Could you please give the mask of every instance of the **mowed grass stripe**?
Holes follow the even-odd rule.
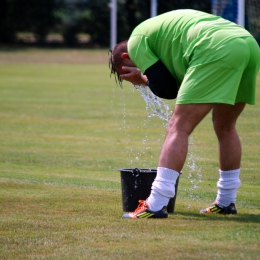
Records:
[[[121,219],[122,209],[120,177],[119,168],[140,167],[156,167],[161,145],[164,138],[165,129],[162,121],[157,118],[148,118],[144,103],[139,92],[125,82],[122,90],[109,76],[106,50],[80,51],[75,54],[75,50],[33,50],[0,51],[0,259],[130,259],[134,258],[155,259],[259,259],[260,251],[259,167],[260,141],[259,123],[260,105],[250,106],[244,111],[238,124],[238,128],[243,146],[243,158],[241,175],[242,185],[238,192],[237,202],[238,216],[199,215],[199,209],[208,205],[214,200],[217,189],[218,167],[216,138],[212,130],[211,115],[207,116],[192,135],[194,144],[190,146],[190,152],[195,156],[196,169],[193,173],[186,164],[180,179],[175,211],[168,219],[147,219],[131,220]],[[195,190],[191,181],[198,180],[198,174],[203,175]],[[258,77],[257,100],[260,100],[260,81]],[[173,108],[174,102],[168,102]]]

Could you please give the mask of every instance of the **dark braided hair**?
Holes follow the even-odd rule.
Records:
[[[119,85],[122,89],[122,84],[123,80],[120,76],[118,72],[116,71],[115,66],[113,59],[113,50],[111,49],[108,50],[109,60],[109,65],[110,73],[110,77],[111,79],[111,75],[114,74],[115,78],[116,84],[120,84]]]
[[[119,67],[123,65],[123,61],[122,60],[121,55],[123,52],[127,52],[127,41],[123,41],[123,42],[118,43],[113,50],[111,49],[109,49],[108,53],[110,57],[109,58],[110,79],[112,74],[116,75],[115,76],[116,85],[117,84],[119,84],[122,89],[122,85],[123,79],[119,76],[121,75],[117,72],[116,67],[118,68]]]

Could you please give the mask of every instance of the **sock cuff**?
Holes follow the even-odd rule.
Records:
[[[240,170],[240,168],[238,169],[225,171],[219,170],[220,179],[224,179],[226,180],[239,178]]]
[[[171,183],[175,183],[179,175],[179,172],[176,171],[168,168],[161,167],[157,167],[157,171],[156,180],[159,181],[166,181]]]

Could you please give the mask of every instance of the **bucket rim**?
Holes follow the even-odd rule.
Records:
[[[149,168],[139,168],[141,169],[137,168],[119,168],[121,169],[117,169],[121,172],[126,172],[131,173],[135,172],[144,173],[157,172],[157,169]]]
[[[123,172],[127,173],[125,172],[132,173],[136,172],[143,173],[149,173],[153,172],[151,173],[157,172],[157,169],[153,168],[143,168],[145,169],[139,168],[141,169],[137,168],[121,168],[117,170],[121,172],[121,173]],[[182,173],[182,171],[180,171],[179,174],[180,176]]]

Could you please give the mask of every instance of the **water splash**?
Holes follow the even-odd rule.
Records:
[[[189,148],[187,165],[188,171],[188,178],[190,182],[191,186],[191,187],[185,189],[188,193],[190,198],[193,200],[199,199],[198,198],[198,197],[195,193],[195,188],[196,190],[199,186],[199,184],[202,180],[201,167],[197,167],[199,166],[195,163],[198,159],[193,150],[196,149],[196,146],[193,141],[193,137],[191,135],[189,138]],[[190,209],[190,205],[188,205],[188,209]]]
[[[127,99],[126,98],[124,89],[122,89],[122,95],[121,104],[123,112],[123,123],[120,129],[124,132],[126,137],[125,139],[126,145],[127,157],[129,160],[130,168],[135,168],[137,165],[144,168],[151,167],[151,162],[149,162],[153,157],[154,159],[152,148],[149,144],[150,139],[147,129],[153,127],[157,126],[155,121],[151,121],[152,117],[156,117],[160,119],[158,127],[165,128],[168,123],[170,115],[170,106],[164,101],[158,97],[154,95],[148,87],[134,85],[132,84],[131,92],[139,92],[146,104],[145,108],[147,113],[147,118],[144,120],[142,125],[136,125],[136,122],[131,122],[131,114],[127,113],[126,104]],[[130,129],[134,124],[144,135],[143,139],[140,141],[138,136],[130,136]],[[164,132],[163,131],[159,138],[155,138],[158,140],[158,144],[164,137]],[[161,143],[158,147],[158,151],[162,150],[161,149]],[[133,146],[134,143],[139,143],[138,147],[137,145]],[[156,163],[155,165],[153,168],[156,168]],[[160,123],[163,121],[163,124]]]
[[[135,85],[135,88],[140,91],[141,95],[144,100],[146,104],[146,109],[148,116],[148,118],[155,116],[159,117],[161,120],[166,121],[166,125],[167,125],[169,120],[170,114],[169,116],[170,110],[170,109],[167,103],[165,102],[160,98],[154,95],[151,90],[147,87]]]
[[[158,97],[154,95],[148,87],[136,86],[134,87],[140,91],[141,95],[144,100],[146,104],[146,110],[149,118],[153,116],[156,116],[167,123],[163,126],[167,126],[170,117],[169,112],[170,110],[168,104]],[[192,135],[189,138],[189,149],[187,157],[188,159],[187,163],[188,173],[188,178],[190,182],[191,187],[184,189],[189,193],[189,197],[194,200],[198,198],[195,193],[195,191],[199,186],[199,184],[202,180],[201,168],[195,163],[198,159],[193,150],[196,148]],[[188,205],[188,209],[190,209],[190,205]],[[160,141],[160,139],[157,140]]]
[[[136,167],[137,163],[140,167],[142,162],[144,168],[150,167],[151,165],[146,167],[144,163],[147,163],[144,158],[146,158],[150,148],[149,143],[149,137],[146,132],[142,141],[140,142],[134,137],[129,135],[129,125],[136,124],[129,119],[131,118],[127,118],[126,104],[122,103],[123,113],[123,124],[122,129],[126,135],[126,141],[127,145],[126,149],[128,153],[127,159],[128,157],[130,163],[130,167],[132,168]],[[148,118],[144,120],[143,128],[142,126],[136,126],[141,130],[148,128],[149,121],[153,117],[157,117],[163,121],[163,127],[167,127],[169,119],[171,115],[171,110],[169,105],[165,101],[158,97],[154,95],[148,87],[139,86],[135,85],[131,91],[134,92],[137,90],[141,95],[144,101],[145,101]],[[189,149],[187,157],[187,168],[185,173],[184,171],[185,176],[189,179],[190,185],[191,186],[184,189],[189,195],[189,197],[193,200],[198,198],[195,191],[199,186],[199,185],[202,180],[201,168],[198,167],[197,163],[198,159],[194,150],[197,147],[195,146],[192,135],[189,138]],[[160,145],[159,150],[161,147],[161,143],[164,138],[164,132],[161,137],[156,140]],[[140,147],[133,147],[132,142],[137,140],[140,144]],[[123,99],[125,103],[126,98],[123,93]],[[188,204],[188,209],[192,208]],[[173,100],[170,104],[174,105]],[[150,158],[153,158],[152,154]],[[135,185],[139,185],[136,182]],[[142,149],[145,147],[144,151]]]

